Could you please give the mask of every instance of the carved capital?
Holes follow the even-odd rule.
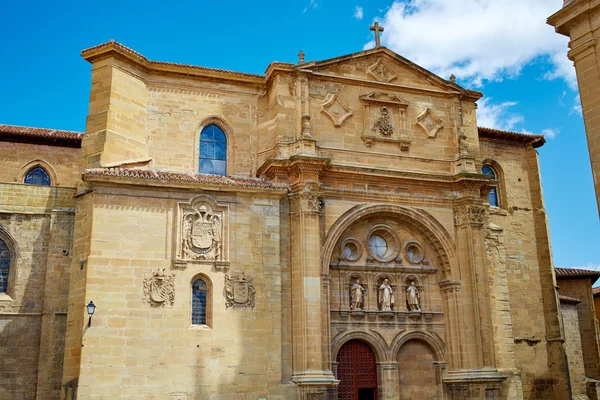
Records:
[[[477,205],[467,205],[465,206],[458,207],[454,209],[455,215],[455,224],[456,226],[468,224],[482,226],[486,222],[487,218],[487,208],[483,206]]]
[[[310,186],[312,185],[306,185],[302,190],[289,194],[290,199],[291,209],[292,212],[303,212],[316,213],[320,214],[322,210],[323,204],[322,199],[319,198],[319,193]]]

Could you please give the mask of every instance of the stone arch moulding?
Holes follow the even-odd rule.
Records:
[[[196,273],[192,278],[189,283],[189,301],[188,305],[189,309],[188,318],[191,324],[192,318],[192,312],[193,296],[192,285],[199,279],[205,282],[207,288],[206,309],[206,325],[196,325],[190,324],[190,328],[201,329],[209,329],[213,327],[213,314],[212,310],[213,306],[213,283],[211,278],[207,274],[203,273]]]
[[[445,342],[440,338],[436,334],[422,331],[402,331],[394,339],[390,347],[390,358],[395,359],[402,346],[407,342],[411,340],[417,340],[426,343],[431,349],[437,362],[445,362]]]
[[[337,246],[342,234],[351,226],[362,219],[378,215],[389,215],[407,223],[421,233],[432,247],[441,264],[445,280],[452,279],[458,268],[453,241],[445,228],[432,215],[421,209],[416,209],[394,204],[363,204],[355,206],[339,217],[329,230],[323,248],[322,273],[328,275],[332,255],[337,251]]]
[[[339,351],[344,344],[351,340],[356,339],[362,340],[370,345],[375,355],[378,362],[388,361],[388,356],[390,353],[389,348],[383,338],[378,334],[374,332],[368,332],[356,330],[350,331],[342,331],[333,338],[331,348],[332,362],[336,360]]]
[[[481,168],[486,165],[490,166],[496,174],[496,180],[498,183],[497,189],[497,193],[499,204],[499,208],[508,209],[506,189],[504,172],[502,166],[496,161],[492,159],[484,159],[481,166],[479,170],[481,173]]]
[[[192,169],[193,172],[197,173],[200,159],[199,149],[201,132],[206,127],[210,125],[216,125],[224,132],[227,142],[227,152],[226,175],[235,175],[235,164],[234,160],[235,156],[234,152],[235,138],[233,127],[221,116],[215,115],[209,115],[201,120],[196,127],[194,134],[194,165]]]
[[[59,186],[59,183],[56,172],[52,166],[44,160],[40,159],[36,159],[29,162],[22,167],[17,177],[15,177],[15,182],[24,183],[25,177],[29,171],[38,166],[44,169],[48,174],[50,178],[50,186]]]
[[[8,284],[7,293],[0,293],[0,300],[6,300],[10,301],[14,298],[10,295],[13,294],[14,282],[16,280],[17,272],[17,265],[20,258],[20,253],[19,249],[18,244],[14,238],[4,226],[0,225],[0,239],[7,245],[9,253],[10,260],[9,265],[9,269]]]

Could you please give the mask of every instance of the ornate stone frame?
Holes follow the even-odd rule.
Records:
[[[394,229],[388,225],[382,224],[377,224],[370,228],[367,234],[367,242],[366,246],[369,256],[373,259],[379,262],[385,263],[394,261],[400,254],[400,239]],[[391,241],[386,240],[387,245],[389,254],[384,257],[379,256],[371,251],[369,244],[369,240],[371,236],[382,230]]]
[[[347,237],[340,242],[340,254],[339,259],[342,261],[352,261],[350,262],[358,261],[362,257],[363,251],[363,247],[359,240],[353,237]],[[344,251],[346,244],[354,244],[357,249],[356,255],[352,257],[347,256]]]
[[[15,182],[24,183],[25,177],[33,168],[40,167],[45,170],[48,175],[50,179],[50,186],[59,186],[59,183],[56,172],[52,166],[44,160],[40,159],[35,159],[22,166],[18,176],[15,178]]]
[[[190,264],[200,264],[214,266],[217,271],[227,271],[230,265],[229,258],[229,206],[218,204],[213,198],[207,195],[199,195],[186,202],[178,203],[177,216],[176,215],[174,242],[174,254],[173,267],[177,269],[184,269]],[[215,226],[216,233],[219,237],[214,237],[215,232],[213,231],[213,244],[211,246],[211,250],[206,252],[206,254],[190,255],[189,240],[191,240],[190,232],[186,232],[186,227],[190,229],[188,225],[184,222],[185,218],[202,211],[200,210],[205,210],[212,215],[211,221],[215,221],[213,225]],[[216,246],[214,242],[219,242]]]
[[[425,258],[425,250],[422,244],[418,241],[414,239],[408,239],[410,240],[406,240],[403,246],[403,251],[404,259],[410,263],[413,264],[418,264],[422,262]],[[408,248],[411,246],[415,246],[419,249],[420,253],[420,257],[416,261],[412,259],[408,256]]]
[[[322,111],[333,123],[335,127],[341,127],[345,120],[353,115],[352,109],[342,101],[339,98],[339,94],[333,94],[329,93],[326,97],[324,102],[322,106]],[[333,114],[330,110],[336,103],[339,105],[344,112],[344,114],[337,116]]]
[[[402,133],[407,130],[406,121],[406,110],[409,103],[394,94],[374,91],[366,95],[360,96],[359,98],[363,104],[363,133],[361,138],[367,147],[372,147],[375,142],[399,146],[401,150],[405,151],[409,150],[411,142],[410,138]],[[391,135],[387,136],[380,135],[373,131],[374,122],[371,117],[372,113],[372,108],[385,107],[391,111],[391,121],[395,130]]]
[[[443,128],[443,121],[436,115],[432,109],[428,107],[417,117],[417,126],[421,128],[427,135],[428,138],[434,138],[439,130]],[[434,121],[435,125],[430,129],[425,126],[424,123],[428,116]]]
[[[377,81],[388,83],[392,81],[398,77],[394,74],[392,70],[384,59],[378,57],[378,60],[372,65],[368,67],[367,71],[367,75],[371,77]],[[377,74],[376,71],[381,65],[383,68],[389,75],[387,78],[382,79],[381,74]]]

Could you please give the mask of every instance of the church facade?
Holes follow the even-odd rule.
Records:
[[[544,137],[477,127],[476,102],[483,95],[441,78],[381,46],[329,60],[306,62],[302,53],[297,64],[272,62],[263,76],[155,61],[113,41],[82,51],[92,67],[90,101],[85,134],[4,126],[0,131],[1,182],[0,245],[0,310],[4,366],[0,379],[6,399],[305,399],[570,399],[572,389],[536,150],[544,144]]]

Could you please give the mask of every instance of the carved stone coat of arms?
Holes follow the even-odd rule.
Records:
[[[255,291],[253,279],[248,277],[243,273],[233,276],[225,275],[225,288],[226,308],[233,307],[248,307],[255,308]]]
[[[165,273],[165,269],[159,269],[144,277],[144,301],[153,306],[158,306],[173,305],[175,293],[174,278],[174,273]]]
[[[176,266],[183,267],[190,261],[203,262],[213,262],[218,269],[227,269],[228,264],[227,255],[227,206],[221,206],[208,196],[201,195],[196,197],[188,204],[180,204],[180,218],[178,224],[178,245],[176,259]]]

